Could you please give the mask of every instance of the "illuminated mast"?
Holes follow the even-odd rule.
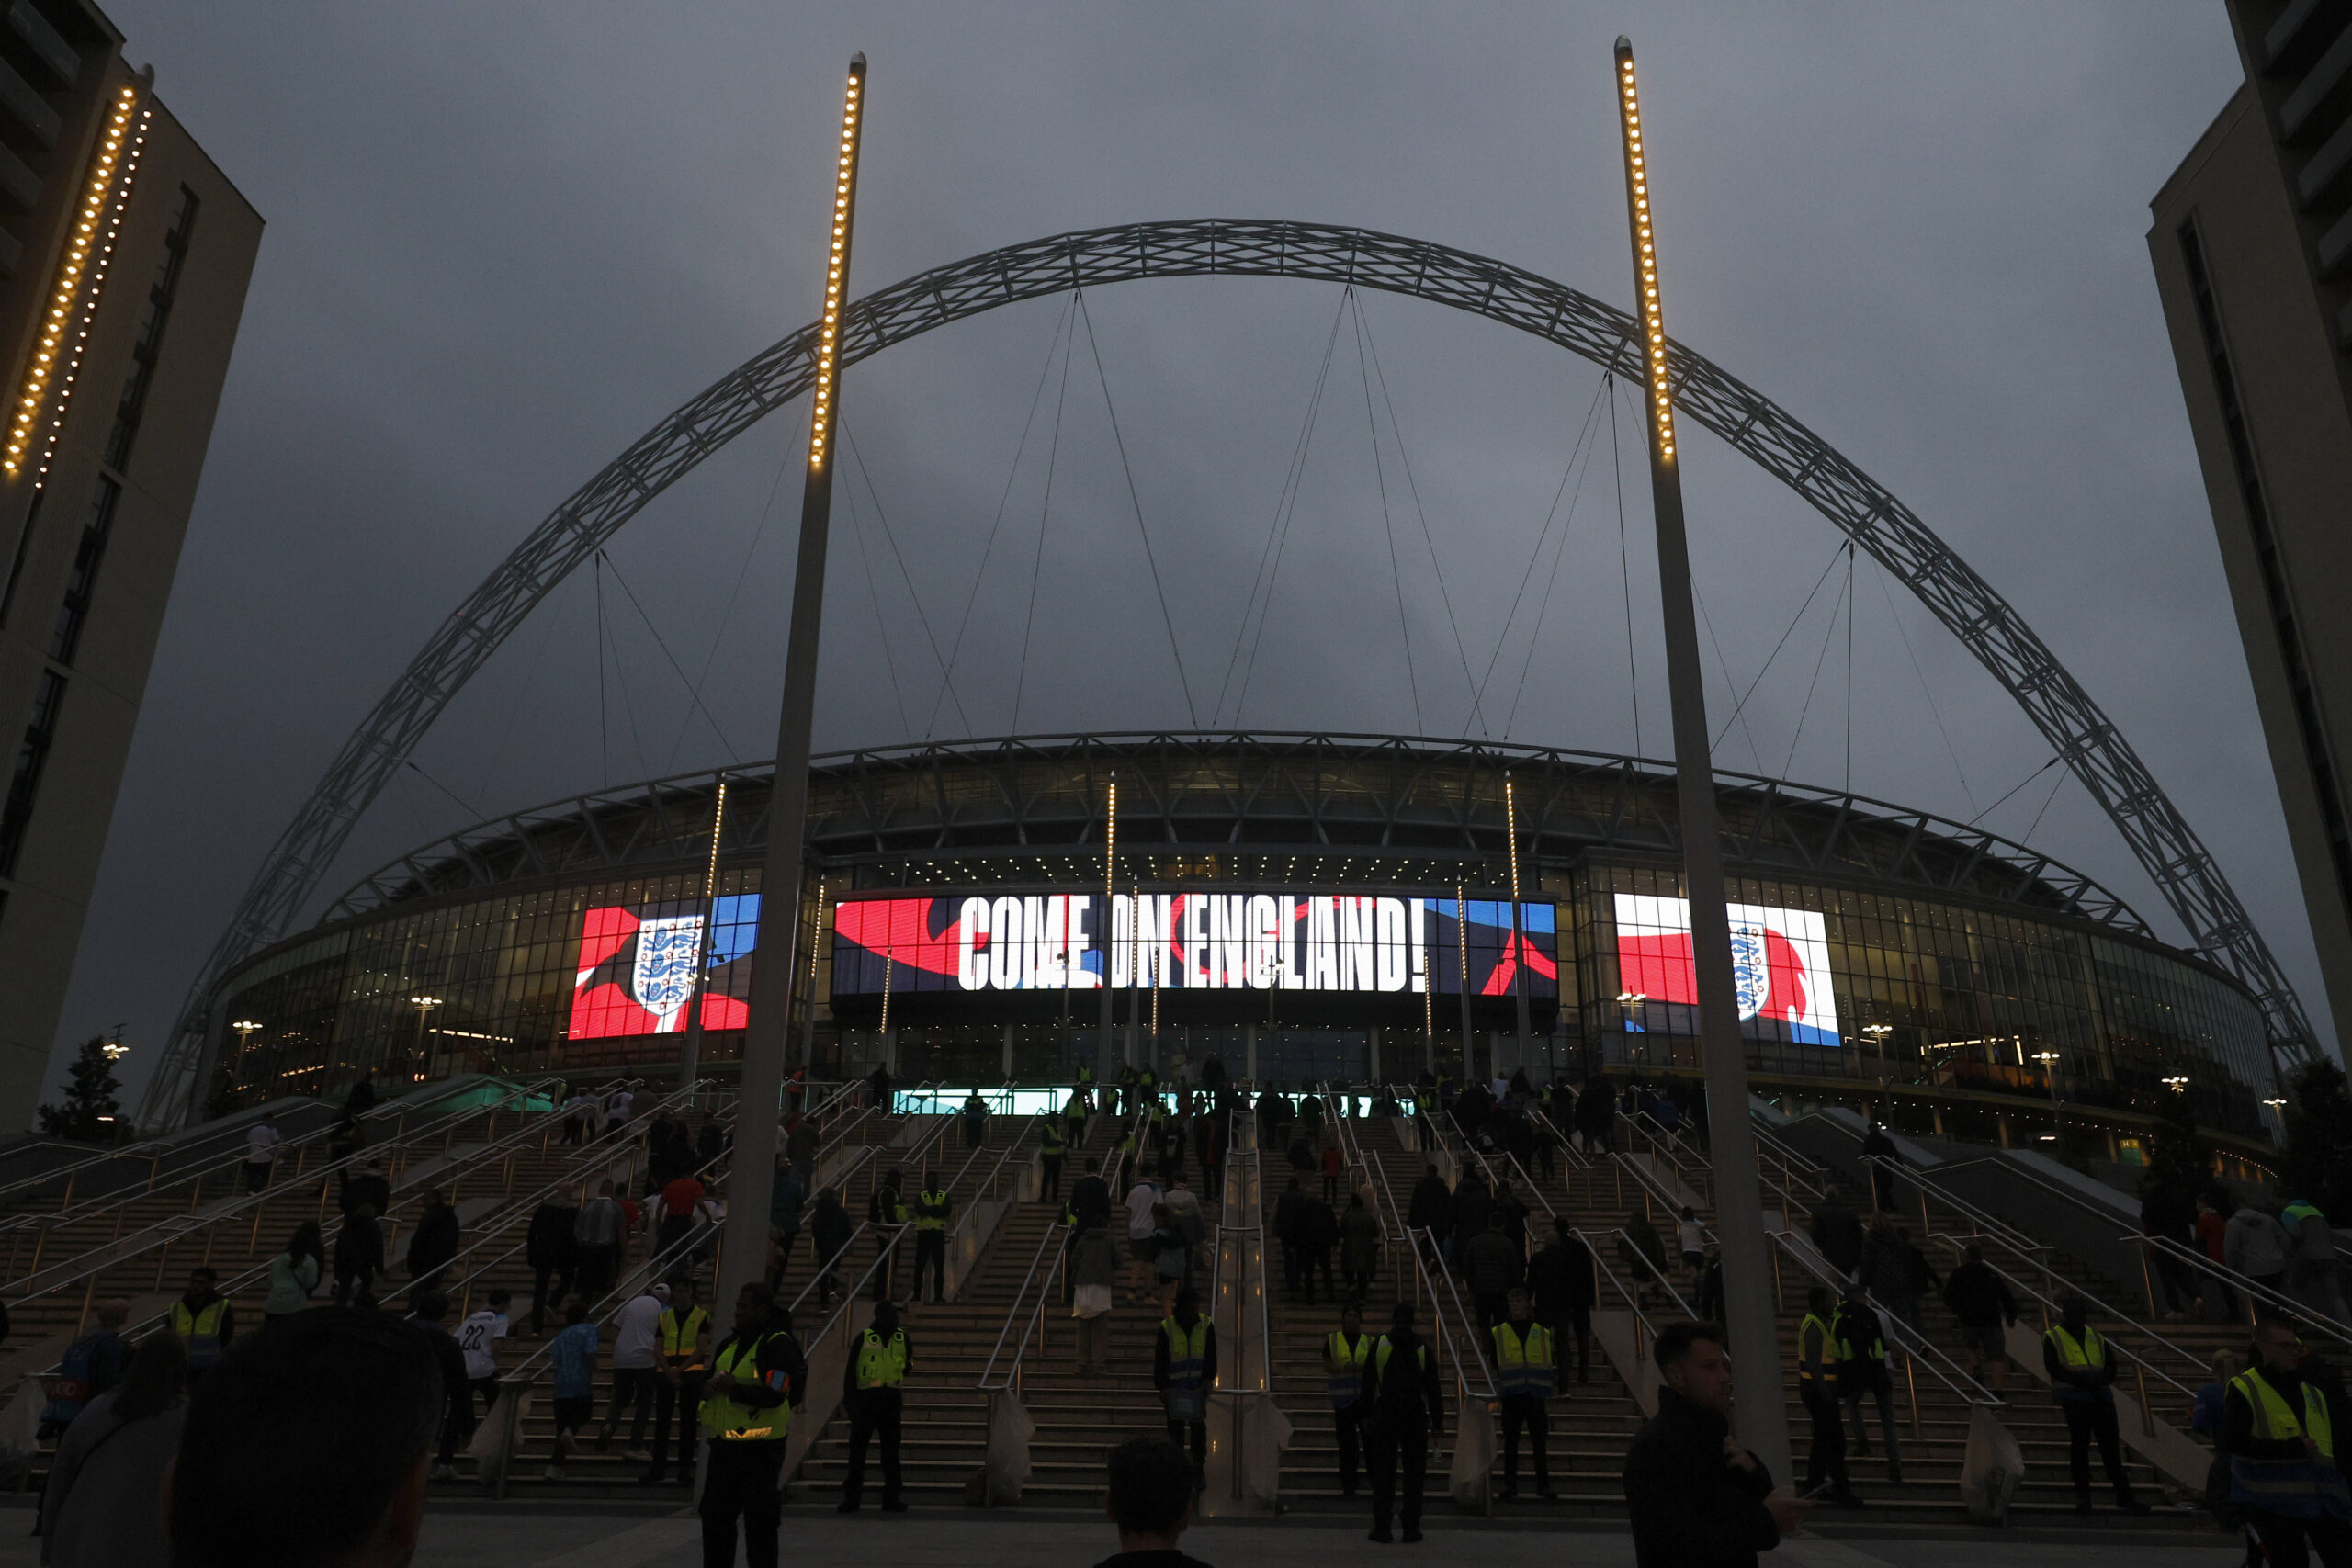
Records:
[[[839,406],[839,354],[847,289],[867,61],[854,54],[846,81],[838,147],[826,289],[816,350],[810,433],[767,834],[754,964],[718,1301],[731,1304],[744,1284],[763,1278],[792,987],[800,936],[809,757]]]
[[[1684,866],[1694,966],[1730,1347],[1748,1396],[1738,1401],[1736,1420],[1740,1441],[1779,1479],[1792,1475],[1768,1239],[1765,1235],[1724,887],[1719,814],[1713,776],[1655,243],[1653,190],[1630,40],[1616,39],[1616,90],[1621,115],[1629,221],[1645,372],[1643,377]]]

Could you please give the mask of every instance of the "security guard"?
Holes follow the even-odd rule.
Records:
[[[1205,1400],[1217,1374],[1217,1351],[1214,1326],[1199,1308],[1198,1293],[1189,1285],[1178,1290],[1170,1316],[1162,1320],[1155,1343],[1154,1384],[1162,1395],[1169,1440],[1182,1450],[1189,1446],[1198,1486],[1206,1453]]]
[[[915,1256],[910,1303],[921,1301],[926,1269],[932,1278],[934,1303],[944,1302],[944,1271],[946,1235],[953,1206],[947,1189],[936,1183],[933,1171],[927,1166],[914,1208]]]
[[[217,1277],[212,1268],[199,1266],[191,1271],[188,1291],[172,1307],[170,1316],[173,1331],[187,1344],[189,1374],[198,1376],[218,1363],[235,1331],[232,1305],[215,1289]]]
[[[2119,1429],[2111,1389],[2117,1372],[2103,1338],[2086,1322],[2087,1304],[2081,1296],[2070,1296],[2064,1303],[2060,1323],[2046,1330],[2043,1338],[2044,1369],[2069,1430],[2070,1468],[2076,1495],[2076,1512],[2092,1512],[2089,1449],[2095,1438],[2120,1511],[2144,1515],[2149,1507],[2134,1499],[2121,1460]]]
[[[904,1378],[912,1359],[911,1347],[893,1303],[886,1300],[876,1306],[871,1326],[861,1333],[844,1367],[844,1401],[852,1418],[849,1457],[837,1513],[855,1513],[860,1506],[869,1442],[879,1433],[883,1511],[905,1511],[900,1461]]]
[[[710,1450],[701,1504],[705,1562],[734,1562],[737,1516],[742,1517],[745,1558],[751,1568],[776,1568],[781,1506],[778,1482],[793,1407],[805,1400],[806,1364],[763,1283],[755,1281],[744,1285],[734,1304],[733,1333],[717,1348],[698,1414]]]
[[[1361,1307],[1350,1303],[1341,1312],[1340,1327],[1329,1336],[1323,1348],[1323,1362],[1337,1438],[1340,1487],[1344,1496],[1357,1496],[1361,1443],[1361,1428],[1365,1411],[1365,1371],[1376,1341],[1363,1331]]]
[[[2274,1320],[2260,1325],[2255,1336],[2260,1364],[2231,1381],[2225,1397],[2221,1449],[2230,1459],[2232,1499],[2242,1506],[2270,1563],[2300,1568],[2314,1546],[2324,1564],[2352,1562],[2352,1501],[2334,1435],[2336,1415],[2329,1391],[2303,1375],[2304,1346],[2290,1323]]]
[[[708,1367],[707,1342],[711,1325],[710,1314],[697,1303],[695,1283],[691,1274],[680,1274],[671,1280],[672,1303],[662,1311],[657,1321],[659,1363],[654,1402],[655,1414],[651,1464],[639,1484],[660,1484],[667,1471],[673,1411],[699,1412]],[[695,1421],[690,1416],[679,1421],[678,1472],[682,1482],[691,1487],[695,1461]]]
[[[1555,1346],[1548,1327],[1532,1319],[1532,1299],[1524,1287],[1515,1287],[1507,1293],[1508,1319],[1494,1325],[1491,1332],[1504,1438],[1504,1483],[1499,1496],[1506,1500],[1517,1496],[1518,1455],[1521,1433],[1524,1427],[1532,1448],[1537,1496],[1555,1502],[1558,1495],[1549,1483],[1547,1450],[1548,1427],[1547,1402],[1554,1393],[1555,1371]]]
[[[1155,1067],[1147,1063],[1138,1069],[1136,1076],[1136,1085],[1143,1099],[1158,1110],[1158,1077]]]
[[[890,1299],[891,1276],[896,1259],[889,1251],[899,1237],[899,1227],[905,1227],[910,1217],[902,1198],[903,1174],[895,1168],[888,1172],[869,1200],[868,1224],[875,1227],[878,1263],[874,1272],[873,1299],[878,1303]]]
[[[1058,1200],[1060,1193],[1060,1173],[1069,1143],[1060,1119],[1049,1116],[1043,1119],[1040,1147],[1042,1171],[1041,1196],[1048,1200]]]
[[[1900,1440],[1894,1412],[1893,1380],[1888,1369],[1882,1325],[1860,1281],[1850,1284],[1830,1324],[1838,1352],[1838,1396],[1846,1408],[1852,1433],[1850,1452],[1867,1456],[1869,1449],[1862,1407],[1865,1400],[1874,1401],[1885,1452],[1888,1482],[1902,1483]]]
[[[1088,1088],[1082,1087],[1073,1089],[1064,1105],[1061,1113],[1067,1142],[1083,1148],[1087,1123],[1091,1110],[1091,1096]]]
[[[1115,1083],[1118,1093],[1118,1108],[1120,1115],[1132,1117],[1139,1108],[1137,1070],[1133,1065],[1123,1066],[1116,1077]]]
[[[1419,1542],[1430,1443],[1443,1430],[1442,1391],[1436,1362],[1429,1346],[1415,1333],[1415,1308],[1400,1302],[1392,1309],[1392,1329],[1376,1343],[1371,1361],[1371,1388],[1365,1429],[1367,1466],[1371,1479],[1374,1524],[1369,1539],[1384,1544],[1394,1540],[1390,1527],[1401,1496],[1402,1540],[1408,1543]]]
[[[1844,1506],[1860,1506],[1860,1499],[1853,1493],[1846,1461],[1846,1440],[1838,1397],[1837,1380],[1839,1359],[1837,1337],[1832,1326],[1833,1297],[1829,1289],[1817,1285],[1808,1291],[1807,1312],[1800,1326],[1798,1369],[1801,1401],[1813,1424],[1803,1492],[1811,1495],[1826,1485],[1831,1497]]]

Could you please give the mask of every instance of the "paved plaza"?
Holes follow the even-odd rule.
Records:
[[[783,1539],[786,1561],[875,1568],[1087,1568],[1117,1551],[1109,1524],[1057,1511],[1049,1514],[918,1509],[900,1517],[788,1511]],[[1987,1531],[1897,1529],[1792,1540],[1764,1561],[1780,1568],[1960,1568],[1991,1562],[2008,1568],[2232,1568],[2243,1554],[2221,1535],[2150,1529]],[[698,1524],[692,1516],[572,1507],[444,1508],[430,1515],[416,1562],[420,1568],[692,1568],[700,1562]],[[1630,1536],[1614,1525],[1535,1527],[1430,1519],[1426,1545],[1386,1547],[1376,1555],[1397,1563],[1473,1562],[1502,1568],[1632,1568]],[[1182,1549],[1217,1568],[1279,1563],[1284,1568],[1358,1568],[1373,1551],[1363,1528],[1321,1517],[1275,1524],[1203,1524],[1183,1536]],[[0,1568],[33,1568],[40,1553],[28,1508],[15,1513],[23,1529],[0,1517]]]

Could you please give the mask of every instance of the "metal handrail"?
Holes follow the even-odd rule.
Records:
[[[1924,1442],[1916,1370],[1923,1363],[1931,1376],[1970,1406],[1998,1407],[2006,1401],[1984,1386],[1923,1334],[1878,1302],[1866,1288],[1862,1293],[1879,1322],[1882,1337],[1905,1353],[1905,1381],[1914,1438]],[[1785,1230],[1768,1233],[1780,1249],[1836,1295],[1847,1289],[1833,1269],[1813,1250],[1799,1245],[1793,1232]],[[1776,1297],[1779,1274],[1777,1253],[1775,1264]]]
[[[2245,1296],[2249,1327],[2258,1321],[2254,1309],[2257,1302],[2269,1305],[2277,1314],[2292,1319],[2304,1334],[2320,1334],[2347,1348],[2352,1348],[2352,1335],[2325,1314],[2313,1312],[2310,1307],[2222,1264],[2215,1264],[2199,1250],[2170,1237],[2128,1232],[2118,1239],[2140,1247],[2143,1287],[2148,1292],[2151,1313],[2159,1311],[2154,1280],[2149,1272],[2147,1252],[2154,1249],[2177,1262],[2192,1266],[2221,1284]]]
[[[250,1213],[257,1228],[263,1205],[286,1194],[282,1187],[242,1195],[232,1193],[200,1220],[190,1214],[174,1214],[130,1234],[103,1242],[42,1271],[34,1272],[5,1288],[17,1307],[86,1280],[94,1286],[98,1274]],[[472,1106],[433,1120],[393,1143],[357,1153],[310,1174],[323,1178],[356,1160],[373,1160],[387,1149],[405,1149],[413,1144],[454,1132],[458,1126],[481,1116],[493,1117],[504,1109],[505,1100],[518,1095],[527,1099],[539,1086],[518,1087],[492,1106]],[[478,1160],[513,1138],[538,1131],[526,1126],[473,1156]]]
[[[1033,1338],[1042,1350],[1046,1308],[1054,1296],[1053,1283],[1068,1265],[1068,1226],[1057,1218],[1049,1222],[1037,1250],[1007,1314],[1005,1323],[976,1387],[983,1392],[1018,1392],[1023,1364]],[[1002,1380],[995,1373],[1033,1284],[1039,1284],[1038,1293]],[[1046,1269],[1043,1282],[1036,1279],[1040,1266]]]
[[[2109,1348],[2132,1362],[2137,1370],[2143,1431],[2152,1430],[2153,1414],[2146,1389],[2146,1375],[2153,1373],[2174,1390],[2193,1401],[2197,1391],[2109,1335],[2100,1336]],[[2075,1291],[2089,1305],[2135,1333],[2154,1341],[2204,1374],[2203,1363],[2128,1317],[2117,1313],[2086,1292]],[[2062,1311],[2059,1303],[1989,1260],[1985,1266],[2010,1285],[2042,1307],[2045,1333]]]
[[[2206,1359],[2173,1342],[2128,1314],[2120,1312],[2086,1288],[2047,1268],[2039,1266],[2045,1284],[2055,1284],[2055,1294],[2028,1284],[1988,1258],[1985,1265],[2043,1307],[2046,1323],[2060,1314],[2064,1298],[2080,1297],[2087,1306],[2175,1357],[2181,1365],[2201,1376],[2209,1369]],[[1929,1238],[1960,1254],[1979,1237],[1934,1232]],[[2177,1385],[2193,1396],[2195,1390],[2188,1385]]]
[[[1926,1175],[1901,1163],[1877,1156],[1860,1156],[1858,1160],[1868,1171],[1885,1170],[1892,1178],[1907,1176],[1917,1190],[1920,1203],[1920,1219],[1923,1231],[1935,1228],[1926,1208],[1928,1196],[1931,1191],[1941,1204],[1968,1221],[1986,1235],[1996,1237],[2019,1254],[2054,1253],[2057,1249],[1974,1203],[1953,1193]]]

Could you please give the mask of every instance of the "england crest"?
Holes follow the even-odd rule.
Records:
[[[702,949],[702,916],[687,915],[643,919],[638,928],[631,979],[631,994],[639,1006],[656,1016],[655,1032],[673,1032],[682,1026],[680,1015],[695,991]]]
[[[1736,994],[1739,1019],[1744,1021],[1757,1016],[1771,993],[1771,977],[1768,956],[1768,934],[1761,925],[1735,922],[1730,930]]]

